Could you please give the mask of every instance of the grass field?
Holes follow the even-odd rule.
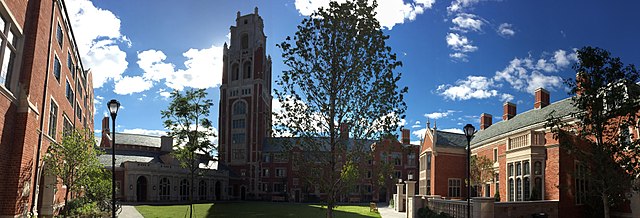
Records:
[[[205,217],[276,217],[288,217],[319,218],[326,217],[326,209],[318,205],[283,203],[259,202],[224,202],[212,204],[194,204],[194,217],[200,218]],[[189,217],[189,205],[152,206],[146,205],[140,205],[135,208],[146,218],[174,218]],[[334,212],[334,217],[339,218],[364,217],[369,217],[380,218],[379,213],[369,212],[369,205],[356,206],[358,205],[350,205],[348,206],[339,206]]]

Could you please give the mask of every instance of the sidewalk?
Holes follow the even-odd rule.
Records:
[[[406,218],[406,213],[402,212],[397,212],[392,208],[390,208],[388,204],[384,203],[379,203],[377,205],[379,213],[380,214],[382,218]]]
[[[136,210],[134,206],[130,205],[122,205],[122,209],[120,213],[119,215],[118,213],[118,217],[125,218],[143,218],[143,216]]]

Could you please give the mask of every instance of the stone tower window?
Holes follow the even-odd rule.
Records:
[[[239,68],[238,64],[233,64],[232,67],[232,80],[238,80],[239,78]]]
[[[244,70],[243,73],[243,78],[246,79],[250,79],[252,75],[251,70],[251,62],[245,62],[243,65]]]
[[[242,49],[247,49],[248,47],[249,40],[248,38],[248,34],[242,34],[241,39],[241,45]]]
[[[233,107],[233,115],[242,115],[246,113],[246,103],[242,101],[239,101],[235,103]]]

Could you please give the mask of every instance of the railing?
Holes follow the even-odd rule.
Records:
[[[467,210],[467,202],[458,200],[449,200],[433,198],[429,198],[427,204],[429,209],[439,214],[440,213],[444,212],[455,218],[466,218]],[[473,217],[473,204],[471,204],[470,212],[470,218]]]
[[[518,149],[519,148],[531,146],[543,146],[545,143],[545,134],[542,132],[532,132],[522,135],[516,137],[508,138],[508,150]]]

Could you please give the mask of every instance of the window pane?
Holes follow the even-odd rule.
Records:
[[[54,75],[55,77],[59,82],[60,78],[60,72],[61,68],[59,59],[57,58],[59,57],[55,57],[54,60]]]
[[[0,82],[6,86],[4,87],[9,87],[10,80],[12,68],[14,57],[14,55],[11,49],[5,48],[5,52],[4,56],[2,60],[2,65],[0,73],[1,74],[0,78]]]

